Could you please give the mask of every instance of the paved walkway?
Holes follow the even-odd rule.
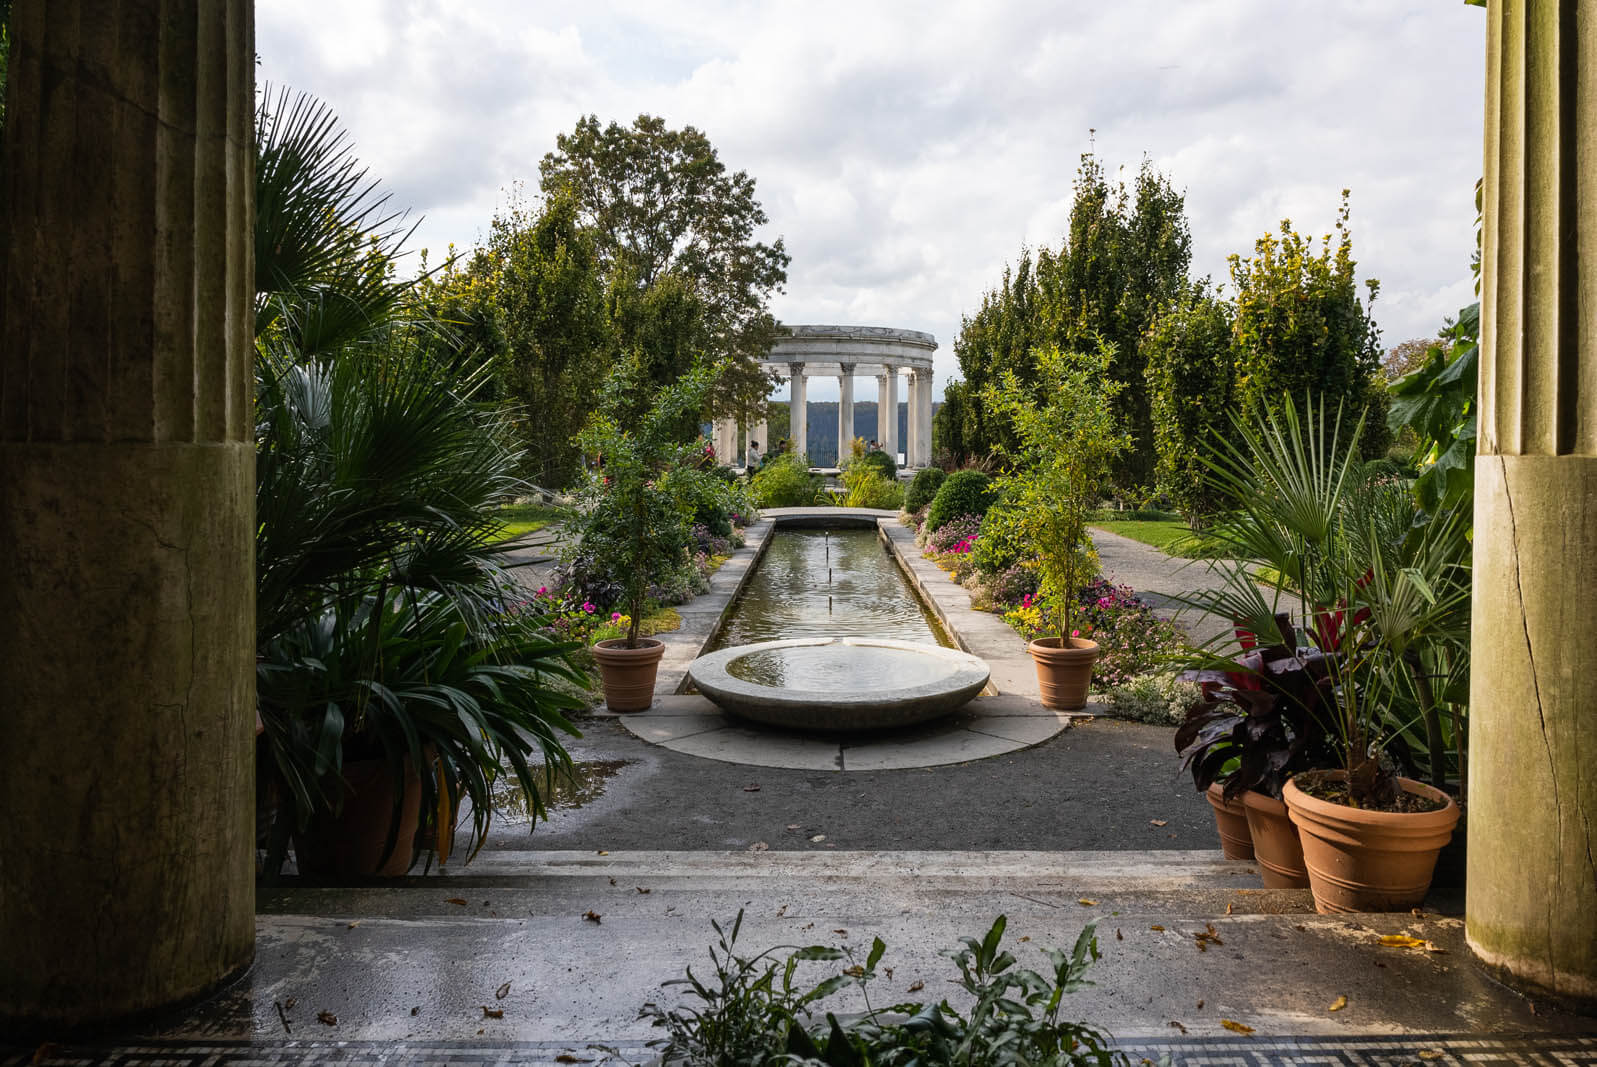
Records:
[[[1176,622],[1196,645],[1232,629],[1228,621],[1176,603],[1172,598],[1202,589],[1218,589],[1224,584],[1210,569],[1207,561],[1172,557],[1151,546],[1094,526],[1090,532],[1098,552],[1104,577],[1118,584],[1128,585],[1162,617]]]

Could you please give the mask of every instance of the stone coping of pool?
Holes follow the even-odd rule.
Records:
[[[853,733],[918,724],[946,716],[980,693],[988,684],[989,670],[982,660],[960,650],[900,640],[847,637],[807,637],[737,646],[702,655],[689,665],[689,676],[696,688],[716,704],[741,719],[779,727]],[[764,684],[738,676],[734,667],[738,661],[769,655],[820,653],[829,666],[850,655],[885,657],[878,665],[911,662],[920,682],[886,688],[880,684],[846,689]]]
[[[919,553],[913,529],[901,523],[898,513],[886,510],[830,507],[764,509],[759,520],[745,529],[745,547],[734,552],[710,578],[710,591],[676,608],[683,621],[678,630],[657,636],[666,645],[650,710],[618,715],[601,706],[596,715],[617,717],[634,736],[685,754],[747,765],[825,770],[890,770],[944,765],[999,755],[1040,744],[1067,727],[1072,718],[1088,717],[1102,710],[1092,703],[1079,712],[1058,712],[1041,706],[1034,671],[1022,640],[1001,618],[972,608],[969,593]],[[794,734],[738,723],[701,695],[683,693],[688,665],[714,642],[735,599],[766,550],[776,527],[874,527],[893,557],[957,646],[987,663],[991,675],[986,692],[946,719],[885,734],[847,738]]]

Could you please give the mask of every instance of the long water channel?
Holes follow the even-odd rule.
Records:
[[[874,529],[779,529],[732,609],[731,615],[709,651],[767,641],[823,637],[881,638],[954,647],[921,602]],[[756,673],[746,680],[779,685],[804,675],[808,684],[829,689],[873,689],[913,683],[913,679],[861,675],[890,669],[890,656],[872,655],[864,650],[837,662],[838,676],[823,666],[824,655],[813,649],[793,649],[736,660],[734,674]]]

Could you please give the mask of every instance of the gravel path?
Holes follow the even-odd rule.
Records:
[[[1104,576],[1118,584],[1128,585],[1162,617],[1175,621],[1195,643],[1201,643],[1232,628],[1227,620],[1176,603],[1170,598],[1202,589],[1219,589],[1224,582],[1210,570],[1208,561],[1172,557],[1151,546],[1095,526],[1090,532],[1099,555]]]

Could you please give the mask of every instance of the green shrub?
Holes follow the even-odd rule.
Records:
[[[918,512],[930,504],[947,477],[946,471],[939,467],[926,467],[917,472],[910,484],[905,496],[904,509],[910,512]]]
[[[985,516],[997,497],[991,478],[981,471],[963,470],[948,476],[939,488],[930,506],[926,524],[929,531],[934,531],[946,522],[964,515]]]
[[[1200,689],[1196,684],[1180,681],[1170,674],[1144,674],[1133,678],[1121,685],[1110,688],[1104,695],[1111,716],[1159,725],[1178,726],[1185,722],[1189,709],[1203,701]]]
[[[893,457],[886,452],[878,451],[866,451],[853,465],[876,470],[886,478],[895,480],[897,472],[897,465]]]
[[[1035,547],[1026,537],[1022,529],[1020,510],[1012,504],[998,503],[990,509],[983,522],[980,535],[973,548],[973,561],[977,570],[986,575],[994,576],[1036,556]]]
[[[751,486],[755,504],[760,507],[783,507],[806,506],[814,503],[823,483],[820,477],[809,473],[807,459],[794,453],[784,453],[770,459],[753,477]]]
[[[858,465],[843,474],[842,479],[848,491],[843,505],[849,507],[874,508],[896,510],[902,505],[904,497],[903,487],[895,480],[884,477],[873,465]]]

